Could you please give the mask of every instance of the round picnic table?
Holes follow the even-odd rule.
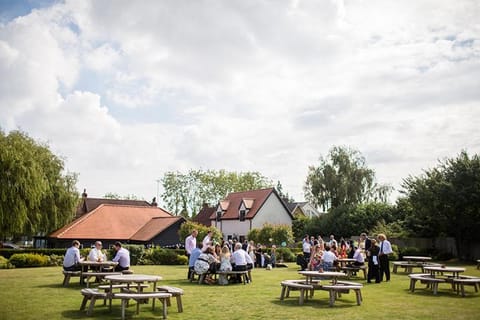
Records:
[[[344,267],[348,264],[346,263],[352,263],[356,261],[356,259],[350,258],[340,258],[336,260],[340,263],[340,267]]]
[[[336,284],[338,278],[342,278],[346,277],[346,274],[342,272],[332,272],[326,271],[328,272],[308,271],[299,271],[298,273],[306,277],[306,283],[311,285],[313,278],[331,279],[332,280],[332,284]]]
[[[139,293],[143,291],[142,284],[147,283],[153,283],[153,291],[151,292],[156,292],[156,286],[158,281],[162,280],[161,276],[152,275],[134,274],[125,275],[121,274],[122,275],[109,275],[104,278],[110,282],[110,292],[113,292],[113,284],[127,284],[127,289],[131,285],[136,288]],[[112,300],[110,297],[109,304],[111,310],[111,304]],[[155,301],[154,299],[153,306],[154,306]]]
[[[451,272],[454,278],[458,278],[460,273],[464,272],[467,270],[465,268],[459,267],[438,266],[427,266],[423,268],[425,269],[423,270],[429,271],[432,276],[435,277],[435,275],[439,273],[442,274],[445,272]]]
[[[432,258],[428,256],[403,256],[403,259],[409,261],[424,262],[433,260],[432,259]]]

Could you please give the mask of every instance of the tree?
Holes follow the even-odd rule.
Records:
[[[215,170],[191,170],[186,173],[178,172],[166,172],[161,180],[164,191],[161,195],[167,209],[177,215],[181,214],[186,217],[194,216],[200,209],[204,203],[208,203],[213,204],[226,197],[227,193],[242,191],[260,189],[268,187],[272,185],[271,181],[257,172],[228,172],[224,170],[215,171]]]
[[[444,235],[456,238],[457,252],[460,258],[470,258],[470,243],[480,240],[480,191],[480,157],[476,154],[471,157],[463,150],[456,158],[441,161],[437,167],[426,171],[418,177],[410,176],[403,181],[402,186],[405,195],[412,208],[411,213],[406,216],[405,223],[413,232],[419,236],[436,237]]]
[[[129,194],[122,196],[116,193],[109,192],[104,195],[104,198],[108,199],[123,200],[139,200],[139,199],[136,195],[132,194]]]
[[[344,147],[333,147],[326,158],[320,157],[320,164],[318,167],[312,166],[309,167],[304,189],[306,199],[319,208],[321,207],[324,211],[344,205],[354,205],[368,201],[375,201],[386,202],[389,194],[393,188],[385,185],[381,185],[376,182],[374,170],[370,169],[366,166],[365,159],[359,151]]]
[[[287,244],[292,243],[294,240],[291,227],[287,225],[273,225],[266,222],[261,229],[254,228],[249,231],[247,238],[257,243],[264,244],[270,246],[274,244],[280,245],[284,242]]]
[[[64,173],[64,163],[62,159],[51,152],[48,146],[35,141],[26,134],[19,131],[13,131],[6,135],[0,129],[0,232],[5,236],[31,235],[39,233],[46,233],[62,226],[73,219],[75,209],[78,203],[78,194],[75,189],[77,178],[76,173]]]
[[[277,181],[277,184],[275,188],[280,198],[286,203],[291,203],[295,202],[294,198],[291,196],[290,196],[288,192],[284,192],[283,187],[280,181]]]

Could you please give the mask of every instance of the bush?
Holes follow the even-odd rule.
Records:
[[[53,254],[47,257],[48,261],[47,265],[50,266],[62,266],[63,264],[64,257],[63,255],[59,255]]]
[[[177,250],[167,249],[160,249],[156,248],[156,249],[147,250],[139,263],[145,265],[184,265],[188,263],[188,258],[184,255],[178,255]]]
[[[390,261],[394,261],[399,260],[399,249],[397,245],[393,244],[392,245],[392,251],[393,251],[388,257]]]
[[[2,256],[0,256],[0,269],[10,269],[15,267],[10,263],[8,259]]]
[[[290,248],[286,248],[280,247],[282,248],[277,248],[276,253],[276,261],[279,262],[282,260],[285,262],[295,262],[296,260],[296,256],[292,251]]]
[[[36,267],[47,266],[48,264],[48,257],[43,255],[35,254],[31,254],[25,253],[27,254],[15,254],[10,257],[9,262],[13,265],[18,268],[29,267]]]

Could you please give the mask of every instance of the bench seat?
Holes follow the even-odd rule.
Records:
[[[183,289],[175,287],[167,286],[159,286],[161,287],[157,287],[157,290],[161,292],[165,292],[170,294],[173,295],[171,296],[176,298],[177,305],[177,309],[179,313],[183,312],[183,307],[181,297],[184,293]],[[170,299],[167,299],[167,306],[171,305]]]
[[[340,298],[341,293],[349,293],[350,289],[354,291],[356,295],[356,299],[357,305],[361,305],[362,300],[363,300],[361,292],[363,285],[359,284],[353,285],[349,285],[339,284],[337,281],[337,284],[333,285],[326,285],[322,286],[321,290],[324,290],[329,291],[329,307],[333,307],[337,296],[339,296]]]
[[[65,287],[69,285],[70,279],[72,277],[80,276],[81,275],[81,271],[67,271],[63,270],[64,279],[63,282],[63,286]]]
[[[85,288],[81,290],[81,293],[84,297],[81,304],[80,308],[80,312],[84,310],[88,301],[90,300],[90,304],[88,309],[87,312],[88,317],[92,314],[93,310],[96,300],[100,299],[104,299],[104,302],[107,297],[107,294],[103,292],[99,292],[97,289]]]
[[[409,274],[410,282],[410,291],[413,292],[415,291],[415,285],[418,280],[422,283],[427,284],[427,288],[431,285],[434,294],[435,296],[438,292],[438,284],[446,282],[446,280],[444,279],[438,278],[434,278],[429,274]]]
[[[346,273],[348,278],[352,277],[354,273],[356,273],[360,271],[363,271],[363,275],[365,280],[367,279],[367,265],[363,265],[361,266],[350,266],[340,267],[340,270]]]
[[[314,288],[314,285],[307,284],[303,281],[293,280],[286,280],[281,282],[282,289],[281,290],[280,300],[284,300],[284,298],[288,298],[289,296],[290,290],[299,290],[300,292],[299,301],[299,305],[303,305],[304,301],[304,300],[308,299],[308,294],[304,294],[310,292],[308,291],[313,292]]]
[[[163,307],[163,319],[167,319],[167,299],[171,297],[172,295],[168,293],[164,292],[150,292],[146,293],[117,293],[113,295],[113,299],[121,299],[122,301],[121,305],[122,319],[123,320],[125,319],[125,311],[127,304],[130,299],[135,300],[137,303],[136,314],[139,314],[140,301],[144,301],[152,298],[152,310],[156,309],[155,308],[155,300],[157,299],[161,300]]]
[[[454,278],[452,281],[457,294],[461,293],[462,297],[465,297],[465,291],[464,286],[467,285],[473,286],[475,288],[475,292],[478,292],[478,288],[480,285],[480,278],[472,277],[468,277],[470,278]]]

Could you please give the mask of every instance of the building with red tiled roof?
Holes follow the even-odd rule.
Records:
[[[258,228],[262,228],[265,223],[276,224],[292,225],[293,216],[274,188],[230,193],[225,199],[220,201],[216,208],[215,212],[210,215],[210,225],[216,227],[221,230],[225,239],[236,238],[242,241],[251,229]]]
[[[211,207],[206,203],[204,203],[201,210],[199,212],[192,220],[194,222],[207,226],[211,226],[211,223],[210,218],[215,211],[216,213],[216,207]]]
[[[181,244],[178,233],[180,226],[185,220],[183,217],[175,217],[166,211],[155,206],[150,206],[126,205],[103,203],[98,206],[94,209],[82,215],[69,224],[51,233],[47,238],[50,247],[68,247],[72,240],[78,240],[85,246],[89,246],[97,240],[101,240],[104,244],[104,246],[108,246],[117,241],[134,244],[151,244],[161,246],[170,246]]]

